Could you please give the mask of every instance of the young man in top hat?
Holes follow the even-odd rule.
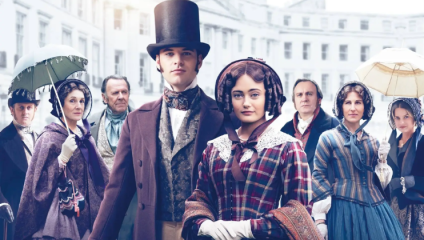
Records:
[[[31,124],[40,101],[35,99],[35,95],[29,93],[25,90],[16,90],[8,100],[8,105],[14,121],[0,132],[0,222],[0,236],[3,238],[7,230],[6,239],[13,239],[15,226],[14,218],[17,214],[27,169],[30,162],[37,135],[31,128]],[[7,225],[7,229],[3,226]]]
[[[165,89],[161,98],[156,101],[148,103],[130,113],[124,123],[109,182],[90,239],[115,239],[126,210],[135,190],[138,197],[138,206],[134,229],[134,239],[158,240],[172,240],[181,239],[182,218],[185,208],[185,202],[195,187],[198,177],[198,164],[208,141],[224,134],[223,117],[214,100],[205,95],[197,85],[197,74],[210,48],[208,44],[200,42],[199,17],[198,6],[193,2],[185,0],[160,2],[155,8],[156,44],[150,44],[147,48],[150,55],[156,62],[156,66],[166,81]]]
[[[329,115],[320,107],[323,96],[321,89],[315,81],[307,79],[299,79],[294,83],[292,100],[297,111],[294,115],[293,119],[285,124],[281,130],[281,131],[290,135],[302,141],[305,152],[307,156],[309,166],[312,174],[314,166],[313,159],[314,159],[316,147],[320,136],[324,131],[331,129],[339,125],[339,123],[337,119]]]

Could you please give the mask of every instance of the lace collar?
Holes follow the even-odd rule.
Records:
[[[285,133],[281,132],[281,128],[285,123],[280,115],[272,124],[271,123],[268,127],[260,136],[256,148],[259,156],[263,150],[269,148],[289,142],[299,142],[302,146],[302,143],[298,140]],[[232,143],[227,134],[226,134],[208,142],[208,144],[212,144],[219,151],[219,155],[226,163],[230,159],[231,153],[231,149]],[[253,150],[248,149],[243,155],[239,162],[244,162],[250,159],[253,154]]]

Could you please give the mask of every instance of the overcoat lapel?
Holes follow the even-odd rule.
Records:
[[[11,137],[7,139],[6,138],[3,145],[5,150],[9,157],[14,163],[17,166],[24,172],[26,172],[28,167],[28,163],[26,157],[23,143],[20,136],[17,131],[12,122],[7,128],[8,128],[6,134],[7,135]]]
[[[215,138],[220,130],[223,122],[223,116],[215,103],[212,99],[207,98],[203,91],[201,89],[201,106],[199,124],[199,128],[198,132],[196,136],[195,145],[194,159],[192,161],[192,177],[197,176],[198,170],[196,167],[198,163],[201,159],[202,154],[205,149],[207,142]],[[192,181],[192,185],[197,184]]]
[[[305,153],[307,154],[307,158],[308,160],[309,166],[313,166],[313,161],[315,154],[316,147],[318,143],[319,138],[324,129],[330,129],[331,121],[331,117],[330,119],[326,119],[326,115],[322,108],[321,108],[319,113],[317,117],[312,124],[311,130],[306,146],[304,146]],[[297,118],[297,117],[298,112],[295,117]]]
[[[142,106],[139,111],[143,111],[143,114],[138,115],[138,121],[140,124],[141,134],[152,162],[156,164],[157,152],[157,145],[158,129],[162,99],[162,97],[150,106],[148,105]]]

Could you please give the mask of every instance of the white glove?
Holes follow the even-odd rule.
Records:
[[[323,224],[319,224],[318,223],[317,228],[322,236],[323,236],[323,238],[327,240],[328,238],[328,231],[327,226],[324,222]]]
[[[61,166],[61,167],[67,164],[67,163],[72,156],[74,152],[77,148],[77,146],[74,133],[73,135],[72,133],[71,136],[70,134],[62,145],[62,150],[59,156],[58,155],[59,166]]]
[[[378,162],[375,168],[375,172],[377,175],[384,190],[386,188],[391,180],[393,175],[393,171],[391,167],[387,164],[387,156],[390,150],[390,145],[387,141],[385,137],[383,139],[378,150],[378,158],[379,156]]]
[[[232,229],[236,234],[238,238],[237,239],[247,238],[250,239],[254,239],[254,237],[252,233],[251,228],[250,220],[246,220],[242,221],[226,221],[225,223],[225,227],[228,229]]]
[[[224,221],[220,220],[213,222],[210,220],[205,220],[201,225],[198,234],[198,236],[209,236],[216,240],[240,240],[241,238],[237,236],[236,232],[230,227],[228,227],[228,225],[229,221]]]
[[[383,160],[387,160],[387,156],[390,150],[390,144],[388,143],[386,138],[384,137],[381,142],[380,145],[379,149],[378,150],[378,155],[379,159]]]

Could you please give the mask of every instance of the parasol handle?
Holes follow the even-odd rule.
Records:
[[[67,123],[66,116],[64,114],[63,108],[60,101],[57,91],[54,85],[54,83],[51,77],[51,75],[48,69],[47,65],[46,64],[46,69],[48,74],[54,90],[56,96],[58,100],[59,106],[64,116],[64,119],[66,127],[68,134],[69,136],[70,134],[70,132],[69,127]]]

